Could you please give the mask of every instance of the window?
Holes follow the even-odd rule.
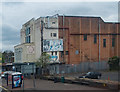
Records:
[[[115,38],[112,38],[112,47],[116,46],[115,45]]]
[[[68,51],[66,51],[66,55],[68,55]]]
[[[79,53],[78,49],[77,51],[76,49],[75,54],[78,55]]]
[[[51,32],[51,36],[52,38],[52,34]]]
[[[53,51],[51,54],[53,55]]]
[[[106,47],[106,39],[103,39],[103,47]]]
[[[30,43],[30,36],[28,36],[28,43]]]
[[[25,32],[26,36],[30,34],[30,27],[26,28]]]
[[[56,37],[56,33],[53,33],[53,37]]]
[[[55,24],[55,22],[52,22],[52,24]]]
[[[87,39],[87,34],[84,34],[84,41],[88,40]]]
[[[30,27],[27,27],[25,31],[25,37],[26,35],[25,40],[26,43],[30,43]]]
[[[98,43],[97,42],[97,35],[94,35],[94,44]]]
[[[57,55],[57,52],[55,52],[55,55]]]
[[[30,43],[30,36],[26,36],[28,37],[25,37],[25,41],[26,43]]]
[[[65,52],[61,51],[61,57],[63,57],[64,53]]]

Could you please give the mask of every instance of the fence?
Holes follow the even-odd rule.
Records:
[[[107,61],[103,61],[99,62],[82,62],[79,64],[57,64],[49,65],[47,68],[43,69],[39,67],[40,68],[36,68],[35,65],[30,64],[30,65],[25,64],[27,65],[22,65],[19,67],[16,66],[16,70],[20,71],[20,72],[25,74],[27,77],[27,74],[30,74],[34,72],[34,73],[38,75],[45,74],[52,74],[50,75],[57,74],[66,74],[75,73],[79,73],[91,71],[100,71],[109,69],[109,65],[108,65]]]
[[[60,64],[50,65],[48,67],[50,75],[51,74],[60,74],[67,73],[65,74],[72,73],[78,73],[92,71],[100,71],[109,69],[109,66],[106,61],[101,61],[103,62],[82,62],[79,64],[66,64],[58,65]]]

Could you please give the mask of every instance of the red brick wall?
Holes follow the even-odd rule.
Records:
[[[61,52],[60,55],[60,61],[64,61],[63,60],[68,64],[77,64],[81,62],[91,61],[89,62],[95,61],[99,61],[99,28],[100,30],[100,61],[106,61],[110,58],[108,57],[116,56],[120,56],[120,49],[118,48],[120,45],[120,35],[114,35],[115,39],[115,47],[112,47],[112,37],[114,36],[109,34],[112,33],[120,33],[118,24],[109,23],[105,23],[101,18],[97,17],[64,17],[64,27],[63,24],[63,17],[61,16],[59,16],[59,38],[63,38],[64,40],[64,53],[64,57],[61,57]],[[95,45],[94,40],[94,34],[97,34],[97,42]],[[106,39],[106,47],[103,47],[103,39]],[[87,34],[87,39],[85,42],[84,39],[84,34]],[[69,51],[69,54],[67,55],[65,55],[66,54],[65,51]],[[75,54],[76,50],[79,51],[79,54]],[[100,21],[100,26],[99,23],[99,19]],[[64,30],[64,34],[63,32]]]

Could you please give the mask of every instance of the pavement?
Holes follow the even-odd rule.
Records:
[[[0,92],[8,92],[8,89],[3,87],[2,84],[2,79],[0,77]]]
[[[76,83],[77,84],[73,83],[75,84],[69,83],[62,83],[60,82],[54,83],[54,81],[45,80],[39,79],[35,79],[35,87],[34,84],[33,79],[29,79],[25,78],[24,82],[24,86],[23,83],[21,88],[14,88],[12,89],[12,85],[7,86],[6,81],[4,78],[2,81],[2,86],[3,88],[1,89],[6,90],[6,89],[8,90],[108,90],[106,89],[103,87],[103,88],[92,86],[87,85],[83,85],[79,84],[79,85]],[[104,71],[106,72],[102,72],[102,76],[100,80],[97,79],[96,82],[95,82],[96,83],[97,81],[103,81],[101,82],[110,81],[113,85],[113,81],[114,83],[117,82],[118,82],[119,78],[118,74],[119,76],[119,73],[117,72],[110,72]],[[74,79],[72,78],[77,77],[81,75],[82,74],[76,73],[78,74],[71,74],[63,75],[67,78],[68,77]],[[86,81],[90,81],[90,82],[90,83],[95,83],[91,81],[91,79],[90,79]],[[99,84],[100,82],[97,83]],[[108,79],[109,77],[109,81]],[[112,83],[111,81],[112,79]],[[93,84],[95,85],[97,85],[95,84]],[[115,92],[114,90],[113,92]]]

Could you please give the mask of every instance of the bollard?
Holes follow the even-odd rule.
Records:
[[[61,81],[63,84],[65,80],[63,76],[61,77]]]

